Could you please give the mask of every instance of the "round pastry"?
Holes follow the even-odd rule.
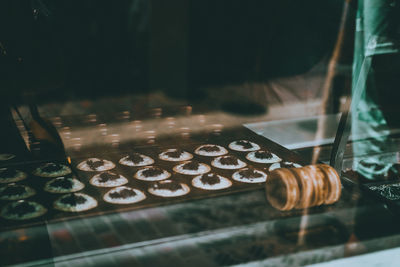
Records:
[[[267,179],[267,174],[259,170],[251,168],[245,168],[235,172],[232,176],[232,179],[236,180],[234,181],[249,183],[262,183],[266,181]]]
[[[325,175],[323,171],[322,173],[322,170],[318,168],[314,165],[309,165],[304,167],[303,168],[307,171],[309,171],[309,173],[316,184],[316,188],[314,188],[315,200],[315,204],[313,205],[318,206],[324,204],[325,201],[328,194],[328,181],[325,181]]]
[[[159,158],[162,160],[169,161],[184,161],[189,160],[193,158],[193,155],[188,152],[185,151],[180,149],[169,149],[159,154]]]
[[[119,162],[120,164],[128,166],[137,167],[150,165],[154,163],[154,160],[151,158],[145,155],[139,153],[133,152],[134,153],[130,153],[126,156],[120,159]]]
[[[247,154],[246,158],[251,161],[258,163],[274,163],[279,162],[282,160],[278,156],[271,152],[264,150],[260,150],[258,151],[254,151]]]
[[[339,200],[341,194],[341,190],[342,188],[340,178],[338,174],[335,169],[328,165],[324,164],[318,164],[317,167],[318,168],[325,174],[325,180],[328,186],[328,193],[324,202],[324,204],[332,204]]]
[[[289,162],[285,161],[286,162],[278,162],[273,164],[269,167],[269,171],[272,171],[276,169],[283,168],[298,168],[302,167],[301,165],[293,162]]]
[[[238,141],[234,141],[229,144],[229,148],[236,151],[240,151],[244,152],[249,151],[255,151],[260,149],[260,147],[258,144],[251,142],[247,140],[236,140]]]
[[[51,193],[69,193],[76,192],[81,190],[86,186],[76,178],[68,177],[59,177],[47,182],[44,187],[44,190]]]
[[[164,180],[170,177],[172,175],[167,171],[165,170],[155,166],[147,166],[149,167],[145,167],[137,171],[134,177],[137,179],[145,181],[157,181]]]
[[[83,171],[106,171],[114,168],[115,166],[116,165],[112,162],[107,160],[95,158],[90,158],[78,164],[77,168]]]
[[[213,166],[222,169],[239,169],[245,167],[247,164],[244,162],[233,156],[229,155],[227,156],[221,156],[214,159],[211,163]]]
[[[79,212],[88,210],[96,207],[97,205],[97,201],[92,197],[86,194],[82,193],[71,193],[62,196],[55,201],[54,204],[54,208],[58,210],[69,212]]]
[[[27,186],[23,185],[19,185],[12,183],[14,184],[9,184],[5,186],[0,188],[0,199],[3,200],[18,200],[27,198],[32,196],[36,194],[35,190]]]
[[[6,183],[17,182],[23,180],[27,177],[27,175],[26,173],[15,169],[9,168],[0,168],[0,183]]]
[[[15,155],[13,154],[3,153],[5,154],[0,154],[0,161],[4,161],[9,160],[15,158]]]
[[[211,169],[207,164],[201,163],[197,161],[188,161],[174,167],[173,170],[176,172],[187,175],[197,175],[206,173],[210,171]]]
[[[185,184],[170,180],[163,180],[165,181],[160,181],[153,184],[148,190],[151,194],[163,197],[176,197],[188,194],[190,191],[190,187]]]
[[[94,175],[90,180],[89,182],[93,185],[99,187],[114,187],[123,185],[127,183],[128,183],[128,179],[121,175],[113,173],[114,172],[106,171],[108,172],[103,172],[99,174]]]
[[[141,191],[137,189],[132,188],[125,186],[121,186],[112,189],[105,194],[103,198],[105,201],[114,204],[130,204],[139,202],[145,199],[146,198],[145,194]]]
[[[71,173],[71,169],[67,166],[62,164],[56,163],[45,163],[40,166],[33,171],[33,174],[36,176],[48,178],[63,176],[67,175]]]
[[[35,218],[41,216],[47,212],[47,209],[40,204],[36,202],[31,201],[19,200],[19,201],[8,203],[1,211],[1,216],[6,219],[13,220],[25,220]]]
[[[300,192],[298,184],[296,179],[292,172],[288,169],[277,169],[270,173],[269,177],[266,183],[266,192],[267,198],[270,204],[275,208],[279,210],[290,210],[294,208],[298,202],[300,198]]]
[[[317,184],[315,179],[313,178],[308,170],[304,168],[295,168],[289,170],[293,173],[299,187],[300,193],[299,201],[295,206],[295,208],[301,209],[306,208],[308,208],[316,205],[318,200],[316,197],[318,196],[315,193],[317,189]]]
[[[192,185],[195,187],[206,190],[218,190],[228,188],[232,185],[232,182],[228,179],[219,175],[212,173],[207,173],[195,177],[192,181]]]
[[[227,154],[228,152],[224,147],[217,145],[209,144],[205,144],[207,145],[202,145],[197,148],[196,147],[195,153],[202,156],[211,156],[209,157],[221,156]]]

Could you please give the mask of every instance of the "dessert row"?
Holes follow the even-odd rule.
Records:
[[[210,166],[206,164],[193,159],[193,155],[187,151],[179,149],[167,149],[158,154],[158,159],[166,161],[177,162],[171,171],[188,176],[193,176],[190,181],[193,187],[205,190],[219,190],[228,188],[232,186],[232,182],[229,178],[236,181],[246,183],[264,183],[267,179],[267,172],[247,166],[247,163],[232,155],[226,155],[229,151],[221,146],[213,144],[206,144],[195,148],[194,153],[201,156],[212,157],[211,165],[219,169],[232,170],[236,171],[228,178],[212,172]],[[97,200],[90,195],[80,192],[86,185],[71,175],[72,169],[64,164],[52,163],[46,163],[33,170],[32,174],[36,176],[53,179],[45,183],[43,190],[50,193],[59,194],[65,194],[56,199],[53,204],[53,208],[63,211],[78,212],[92,209],[98,205]],[[89,158],[77,164],[77,169],[86,172],[98,172],[90,176],[88,182],[95,187],[112,188],[102,196],[103,201],[114,204],[131,204],[146,200],[146,192],[127,186],[129,179],[111,170],[117,166],[110,160],[95,158]],[[24,172],[4,167],[0,172],[0,183],[9,183],[0,188],[0,200],[15,201],[5,205],[1,211],[1,216],[6,219],[23,220],[37,217],[46,213],[46,208],[37,202],[23,200],[36,194],[35,190],[28,186],[14,183],[24,180],[28,175]],[[152,195],[165,198],[182,196],[190,193],[190,186],[170,178],[172,173],[157,166],[149,166],[155,162],[153,158],[143,154],[134,152],[128,154],[120,159],[119,164],[131,167],[139,167],[135,171],[133,177],[138,180],[149,182],[145,190]],[[247,152],[246,159],[258,163],[268,163],[267,171],[283,167],[302,167],[296,163],[284,162],[277,155],[265,150],[260,150],[260,146],[247,140],[239,140],[229,144],[229,148],[233,150]]]

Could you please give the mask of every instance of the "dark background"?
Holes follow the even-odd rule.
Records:
[[[62,0],[58,1],[22,0],[2,0],[0,4],[0,53],[1,94],[3,99],[19,101],[23,91],[24,98],[35,98],[35,102],[58,101],[87,98],[91,99],[101,96],[142,93],[160,89],[173,96],[195,99],[205,87],[257,81],[262,82],[272,78],[304,73],[323,58],[329,56],[337,36],[343,1],[339,0],[277,1],[249,0],[169,0],[123,0],[119,1],[91,0]]]

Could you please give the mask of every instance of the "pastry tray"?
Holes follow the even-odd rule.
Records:
[[[71,160],[71,166],[74,174],[86,187],[79,192],[85,193],[95,198],[98,202],[98,206],[93,209],[79,213],[58,211],[52,207],[53,201],[62,195],[60,194],[52,194],[43,190],[44,184],[51,179],[28,175],[28,178],[18,183],[30,186],[36,190],[37,194],[26,200],[35,201],[45,206],[49,210],[46,214],[38,218],[22,221],[17,221],[1,219],[0,231],[12,229],[82,217],[93,216],[163,205],[197,199],[214,197],[239,192],[263,188],[266,183],[251,184],[238,182],[230,178],[236,170],[225,170],[216,168],[211,165],[212,157],[199,156],[193,152],[197,147],[203,144],[216,144],[225,147],[228,151],[228,155],[233,155],[246,162],[248,167],[253,167],[268,173],[268,168],[271,164],[254,163],[246,159],[247,152],[232,151],[228,146],[230,142],[237,140],[244,139],[257,143],[262,149],[271,151],[280,157],[284,161],[290,161],[305,165],[299,155],[241,126],[236,128],[225,129],[217,134],[203,133],[194,134],[185,138],[179,135],[159,138],[152,144],[147,144],[143,141],[139,142],[124,143],[115,148],[109,146],[83,147],[78,151],[70,151],[68,154]],[[102,196],[112,188],[95,187],[89,183],[90,178],[100,172],[86,172],[76,169],[77,164],[91,157],[110,160],[117,166],[111,171],[125,176],[130,182],[126,185],[143,191],[147,198],[140,202],[132,204],[111,204],[104,201]],[[140,167],[130,167],[121,165],[117,162],[128,152],[134,151],[151,157],[156,161],[151,165],[163,168],[172,174],[169,179],[175,180],[187,184],[190,188],[190,194],[178,197],[160,197],[150,194],[147,190],[152,182],[142,181],[132,177]],[[169,148],[178,148],[188,151],[193,155],[193,160],[205,163],[211,167],[211,171],[231,180],[233,186],[220,190],[204,190],[193,187],[190,181],[196,176],[182,175],[175,172],[171,168],[181,163],[159,160],[158,154]],[[41,163],[36,162],[15,167],[30,174]],[[0,201],[1,209],[8,201]]]

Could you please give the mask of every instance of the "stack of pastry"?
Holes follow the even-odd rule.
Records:
[[[333,204],[340,198],[341,192],[341,184],[339,175],[337,173],[331,166],[323,164],[311,165],[300,168],[283,168],[274,170],[270,173],[266,182],[266,188],[267,198],[271,205],[277,209],[282,210],[300,209],[327,204]]]

